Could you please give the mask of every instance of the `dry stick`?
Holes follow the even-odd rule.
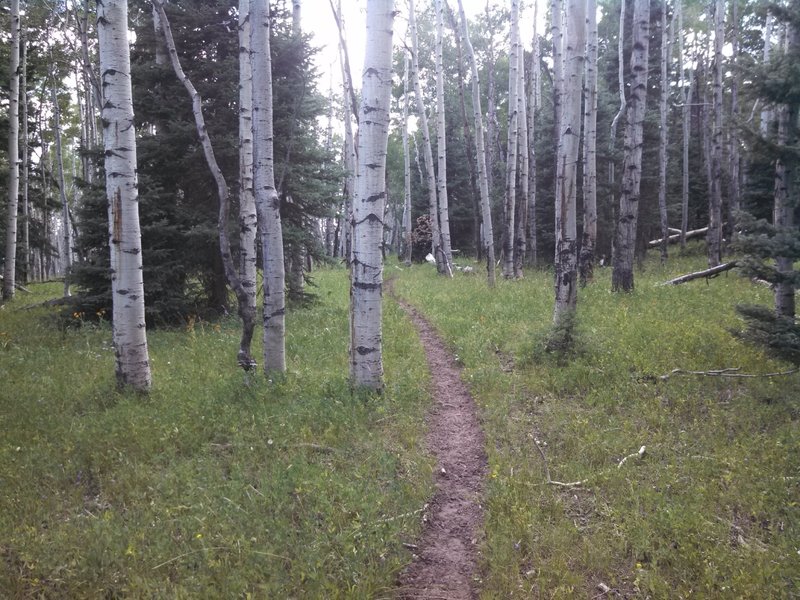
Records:
[[[694,371],[677,368],[666,374],[659,377],[660,380],[667,380],[673,375],[695,375],[709,377],[756,378],[766,377],[785,376],[799,372],[800,368],[797,368],[784,371],[759,374],[740,373],[741,367],[731,367],[704,371]]]
[[[548,484],[564,487],[578,487],[585,484],[589,481],[589,478],[573,482],[563,482],[552,480],[550,476],[549,468],[546,456],[543,450],[537,440],[534,440],[534,444],[541,456],[543,461],[546,479]],[[641,459],[644,455],[646,450],[646,446],[642,445],[638,451],[626,456],[620,460],[617,466],[618,470],[628,459],[637,457]]]

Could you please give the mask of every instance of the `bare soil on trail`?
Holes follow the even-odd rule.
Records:
[[[414,549],[414,560],[401,575],[396,595],[402,599],[459,600],[478,597],[475,583],[478,537],[482,531],[483,517],[482,495],[487,466],[483,433],[478,420],[475,404],[466,386],[460,378],[460,368],[437,333],[415,308],[397,298],[400,305],[410,317],[418,330],[427,358],[431,374],[434,403],[428,418],[427,446],[436,461],[436,492],[426,510],[424,530]]]

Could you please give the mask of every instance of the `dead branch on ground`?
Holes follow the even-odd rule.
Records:
[[[740,373],[741,367],[730,367],[728,368],[714,369],[706,371],[694,371],[677,368],[666,374],[660,376],[659,380],[666,381],[674,375],[691,375],[707,377],[755,378],[786,376],[799,372],[800,368],[796,368],[788,370],[776,372],[758,374]]]

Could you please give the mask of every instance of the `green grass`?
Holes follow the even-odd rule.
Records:
[[[33,297],[22,294],[0,311],[0,595],[5,598],[247,598],[374,598],[389,595],[398,572],[411,558],[401,543],[412,541],[419,528],[419,510],[431,493],[431,463],[422,450],[428,379],[415,331],[393,302],[386,302],[385,322],[387,389],[381,397],[353,397],[347,384],[347,274],[339,269],[316,272],[320,302],[311,308],[291,312],[287,320],[288,375],[271,384],[261,376],[246,381],[235,360],[239,327],[234,319],[213,323],[193,321],[184,329],[148,332],[155,388],[147,398],[115,390],[109,326],[56,327],[52,309],[19,310],[24,305],[59,295],[57,286],[35,285]]]
[[[401,543],[413,541],[419,530],[419,510],[431,493],[432,463],[422,447],[428,378],[415,331],[392,300],[385,301],[386,393],[380,397],[353,397],[347,385],[347,275],[342,269],[317,272],[319,303],[288,315],[288,374],[272,383],[259,376],[247,381],[234,364],[239,331],[235,319],[212,323],[195,320],[183,329],[149,332],[155,387],[148,398],[116,391],[108,325],[58,328],[51,309],[19,310],[24,305],[59,295],[58,286],[42,285],[0,309],[0,595],[4,598],[370,598],[391,597],[397,574],[411,558]],[[601,582],[632,598],[790,598],[800,596],[800,378],[717,379],[682,376],[658,379],[675,368],[702,370],[734,366],[753,374],[786,368],[727,333],[740,324],[732,308],[739,302],[771,303],[771,292],[731,274],[675,287],[657,285],[671,276],[702,268],[702,257],[672,257],[667,268],[648,262],[632,295],[610,294],[609,270],[598,270],[596,283],[580,291],[576,350],[566,358],[543,351],[551,325],[552,274],[538,271],[489,291],[481,275],[440,278],[429,265],[387,269],[398,277],[394,288],[424,311],[457,355],[479,406],[490,464],[480,574],[483,598],[595,598]],[[547,485],[535,440],[541,441],[553,480],[590,480],[578,489]],[[647,452],[617,468],[619,461],[644,445]]]
[[[673,287],[658,285],[671,277],[703,267],[701,257],[673,257],[666,269],[652,261],[637,275],[636,290],[630,294],[611,294],[609,269],[599,269],[595,283],[579,292],[576,348],[572,356],[559,358],[543,351],[552,320],[552,273],[532,271],[522,282],[499,281],[496,290],[489,290],[482,275],[460,275],[448,283],[423,266],[406,271],[395,286],[399,294],[422,308],[465,366],[464,376],[476,396],[486,434],[490,468],[481,571],[483,598],[555,598],[596,597],[601,582],[625,595],[646,598],[790,598],[800,596],[800,376],[757,379],[718,379],[681,376],[658,379],[675,368],[701,370],[735,366],[751,374],[787,368],[732,337],[727,330],[741,325],[733,311],[737,302],[771,303],[771,292],[733,274]],[[567,482],[589,478],[585,487],[569,488],[547,485],[536,439],[547,455],[552,479]],[[646,445],[646,455],[617,467],[620,459]]]

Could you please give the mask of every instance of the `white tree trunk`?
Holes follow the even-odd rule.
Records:
[[[682,185],[681,208],[681,232],[680,243],[683,250],[686,245],[686,234],[688,227],[689,172],[689,152],[691,129],[691,105],[693,101],[693,90],[691,72],[689,77],[685,77],[684,59],[683,11],[682,6],[683,0],[676,0],[678,13],[678,41],[679,45],[678,60],[680,79],[679,85],[683,99],[682,114]]]
[[[626,0],[621,0],[618,33],[618,86],[620,106],[611,123],[609,142],[609,181],[612,197],[616,192],[615,160],[614,151],[616,143],[618,124],[619,120],[625,112],[627,102],[625,92],[624,61],[624,39],[626,8]]]
[[[736,235],[736,225],[737,215],[740,209],[740,142],[738,133],[735,129],[739,119],[739,84],[740,76],[738,67],[739,41],[738,2],[734,1],[731,4],[731,25],[732,51],[730,59],[732,64],[733,79],[731,85],[731,94],[729,136],[729,208],[727,217],[728,221],[727,231],[732,240]]]
[[[22,129],[21,134],[22,145],[21,150],[21,173],[23,212],[23,231],[22,240],[23,266],[26,284],[32,280],[32,269],[30,239],[30,218],[31,214],[29,200],[29,177],[28,110],[27,67],[27,26],[24,25],[21,32],[21,60],[20,75],[21,125]]]
[[[581,109],[586,38],[586,0],[569,0],[567,7],[567,33],[564,45],[565,65],[562,112],[557,160],[558,164],[557,177],[561,182],[555,204],[555,302],[553,323],[556,329],[570,329],[577,302],[577,209],[576,204],[577,190],[578,155],[580,142],[582,113]]]
[[[121,386],[129,386],[138,392],[147,392],[152,384],[146,336],[141,240],[138,210],[138,193],[136,171],[136,145],[132,99],[127,13],[127,0],[106,0],[98,5],[98,31],[103,99],[102,119],[104,134],[106,186],[109,208],[109,223],[113,316],[113,340],[115,349],[117,382]]]
[[[764,43],[762,60],[764,65],[769,65],[771,58],[772,41],[774,22],[773,12],[768,9],[766,17],[764,36]],[[765,103],[760,114],[760,135],[764,138],[770,138],[771,127],[774,117],[771,106]]]
[[[630,98],[627,103],[622,186],[616,227],[612,276],[612,291],[632,291],[634,287],[634,276],[633,269],[640,194],[643,136],[643,128],[646,105],[648,70],[649,30],[650,4],[648,0],[634,0],[632,41]]]
[[[403,109],[402,142],[403,146],[404,168],[404,204],[402,221],[403,241],[403,259],[405,266],[411,266],[413,244],[412,243],[412,215],[411,192],[411,170],[409,150],[408,129],[409,97],[409,56],[407,51],[404,52]]]
[[[254,189],[262,247],[263,295],[263,329],[264,373],[281,372],[286,371],[285,342],[285,278],[282,231],[279,196],[275,186],[273,142],[272,75],[270,47],[270,36],[272,25],[268,0],[253,0],[251,7],[251,42],[253,85],[253,141]]]
[[[710,268],[720,264],[722,255],[722,193],[723,133],[722,129],[723,99],[722,79],[723,75],[724,15],[724,0],[715,0],[714,11],[714,55],[713,78],[713,126],[711,166],[712,170],[712,191],[709,201],[708,263]]]
[[[534,0],[534,6],[533,33],[531,59],[529,70],[530,74],[527,109],[527,129],[528,143],[527,147],[528,159],[528,195],[526,200],[527,204],[527,262],[531,265],[536,266],[538,262],[538,256],[537,252],[538,240],[536,209],[537,201],[537,176],[535,142],[535,131],[536,113],[540,104],[540,70],[539,37],[536,29],[538,18],[538,0]]]
[[[518,55],[520,51],[519,44],[519,0],[511,0],[511,29],[509,59],[509,82],[506,172],[504,206],[503,249],[503,277],[508,278],[514,278],[514,251],[516,199],[516,176],[517,172],[519,111],[518,99],[519,87],[519,64]]]
[[[661,14],[661,50],[660,73],[661,77],[660,90],[659,121],[660,130],[659,143],[659,183],[658,202],[661,230],[661,237],[663,241],[661,245],[661,262],[665,263],[667,259],[667,239],[669,235],[669,231],[666,194],[667,190],[668,138],[668,129],[667,118],[669,89],[668,66],[670,54],[672,31],[672,26],[668,29],[667,24],[668,0],[663,0]]]
[[[69,213],[69,209],[64,172],[62,140],[60,118],[61,112],[58,102],[57,87],[55,83],[56,78],[54,72],[51,93],[51,97],[53,105],[53,133],[55,146],[57,171],[59,190],[62,212],[62,228],[63,250],[62,258],[64,269],[64,297],[70,297],[70,285],[72,262],[72,240]]]
[[[442,59],[444,9],[444,0],[435,0],[436,22],[436,34],[435,57],[437,117],[437,183],[439,223],[445,264],[451,269],[452,263],[452,255],[447,184],[446,135],[444,90],[444,79]]]
[[[518,140],[519,168],[520,196],[521,201],[516,203],[514,250],[514,278],[519,279],[523,277],[523,267],[526,257],[529,183],[528,122],[528,111],[525,84],[524,50],[520,42],[520,50],[518,54]]]
[[[8,180],[6,237],[2,295],[3,300],[9,300],[14,297],[16,278],[17,223],[19,186],[19,96],[20,36],[20,13],[19,0],[11,0],[10,9],[11,51],[9,76],[10,76],[9,124],[8,145],[9,176]]]
[[[412,68],[419,123],[419,127],[423,137],[423,147],[429,202],[430,225],[432,238],[432,254],[434,255],[439,273],[452,275],[452,268],[444,249],[439,221],[439,213],[437,195],[437,187],[429,129],[419,75],[418,47],[414,0],[409,0],[409,28],[412,44]]]
[[[353,386],[376,390],[383,388],[382,337],[382,293],[383,263],[381,249],[385,195],[385,173],[391,102],[392,68],[392,34],[394,15],[394,0],[369,0],[367,6],[367,34],[362,82],[358,160],[358,193],[354,208],[354,255],[351,273],[351,295],[350,314],[351,324],[350,373]]]
[[[253,96],[252,79],[252,67],[250,47],[251,28],[250,9],[251,0],[239,0],[238,36],[239,40],[239,209],[239,276],[246,298],[247,310],[256,315],[257,279],[257,262],[256,241],[258,220],[254,193],[253,170],[253,130],[252,107]]]
[[[468,26],[462,3],[462,0],[458,0],[459,10],[462,27],[464,43],[469,57],[472,77],[472,86],[473,114],[475,123],[476,139],[476,160],[481,201],[481,207],[484,233],[485,255],[486,253],[488,283],[490,287],[495,286],[495,256],[491,209],[487,172],[487,155],[485,146],[483,120],[481,108],[479,73],[473,46],[469,35]]]
[[[583,162],[583,227],[579,258],[579,269],[581,284],[584,285],[592,280],[597,233],[597,169],[596,164],[597,114],[598,92],[597,88],[598,74],[597,66],[598,52],[598,37],[596,13],[596,0],[587,0],[586,14],[587,32],[585,90]]]

